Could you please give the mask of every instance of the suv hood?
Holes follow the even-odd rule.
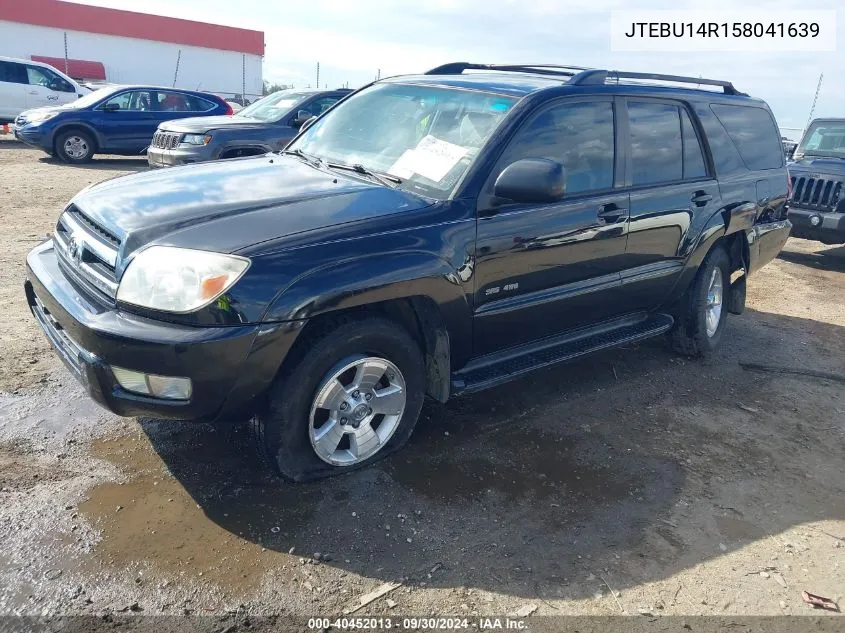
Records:
[[[160,124],[159,129],[165,131],[183,133],[203,133],[211,130],[224,128],[261,128],[273,125],[258,119],[231,115],[219,115],[221,116],[193,117],[168,121]]]
[[[120,239],[120,261],[141,247],[152,243],[231,253],[261,242],[328,227],[420,209],[432,205],[430,200],[338,172],[318,169],[290,156],[272,155],[192,165],[118,177],[89,187],[78,194],[71,201],[83,214]]]
[[[827,175],[845,175],[845,159],[809,155],[805,155],[802,159],[787,165],[788,170],[792,175],[808,173],[815,173]]]

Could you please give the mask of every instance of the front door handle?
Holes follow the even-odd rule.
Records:
[[[39,94],[38,91],[31,91],[27,94],[32,95],[37,95]]]
[[[619,207],[616,203],[608,203],[610,204],[600,205],[597,216],[600,221],[604,223],[614,223],[627,214],[627,209]]]
[[[703,191],[697,191],[690,200],[697,205],[702,206],[713,199],[713,196]]]

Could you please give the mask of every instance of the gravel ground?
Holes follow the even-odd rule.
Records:
[[[64,202],[86,184],[146,167],[141,160],[103,157],[86,167],[68,167],[0,136],[1,207],[0,328],[4,358],[0,373],[0,586],[0,614],[270,614],[337,615],[386,582],[397,585],[357,614],[541,614],[769,615],[814,613],[801,599],[802,589],[842,602],[845,577],[845,249],[791,239],[782,255],[750,280],[747,313],[730,317],[721,351],[707,363],[678,358],[659,340],[615,350],[516,382],[498,390],[425,407],[417,432],[406,449],[368,470],[316,484],[288,485],[257,469],[241,428],[116,418],[91,403],[54,356],[28,312],[22,290],[25,254],[52,228]],[[764,364],[771,370],[744,369],[739,362]]]

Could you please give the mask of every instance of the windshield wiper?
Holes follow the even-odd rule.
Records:
[[[301,149],[297,148],[292,150],[282,150],[280,154],[293,155],[297,156],[303,159],[308,163],[312,165],[317,167],[321,166],[323,162],[321,158],[304,153]]]
[[[368,169],[359,163],[350,165],[343,163],[326,163],[327,167],[350,171],[369,176],[377,181],[381,184],[391,187],[403,183],[402,179],[392,175],[373,171]]]

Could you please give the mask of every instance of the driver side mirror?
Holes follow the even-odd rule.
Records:
[[[114,112],[120,110],[120,104],[116,103],[107,103],[102,106],[102,110],[106,112]]]
[[[309,119],[314,118],[310,111],[304,110],[299,110],[292,122],[292,127],[302,127]]]
[[[496,180],[494,187],[494,196],[520,203],[549,203],[559,201],[564,195],[566,180],[565,170],[562,163],[548,159],[522,159],[511,164],[502,171]]]

